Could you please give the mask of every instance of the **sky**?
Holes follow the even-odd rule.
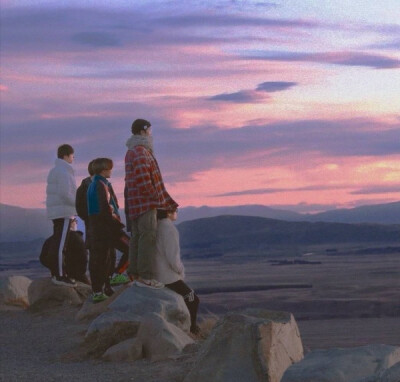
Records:
[[[66,142],[75,148],[74,168],[78,185],[87,174],[87,162],[97,157],[111,157],[115,164],[111,181],[123,206],[125,144],[133,119],[142,118],[151,121],[157,159],[168,191],[180,206],[226,206],[256,204],[310,213],[332,209],[398,201],[400,196],[400,3],[396,0],[372,1],[368,0],[196,1],[106,1],[64,0],[50,1],[1,0],[0,57],[1,68],[0,91],[1,101],[0,160],[1,203],[30,208],[44,208],[46,177],[55,160],[57,147]]]

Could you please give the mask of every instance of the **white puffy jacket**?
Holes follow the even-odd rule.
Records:
[[[71,217],[76,215],[75,205],[76,191],[77,188],[75,180],[74,171],[71,165],[63,159],[57,158],[55,162],[55,166],[51,169],[47,178],[46,201],[47,216],[49,219],[66,218]]]
[[[184,267],[181,261],[179,239],[179,232],[171,220],[167,218],[158,221],[157,234],[157,239],[156,243],[157,247],[154,270],[155,275],[155,279],[165,284],[173,283],[179,280],[183,280],[185,276],[184,271]]]

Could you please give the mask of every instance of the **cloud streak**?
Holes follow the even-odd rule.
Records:
[[[400,68],[400,60],[398,59],[383,55],[360,52],[332,52],[318,53],[294,52],[256,51],[258,52],[246,53],[242,55],[244,60],[278,61],[287,62],[307,62],[338,65],[345,66],[355,66],[366,67],[376,69],[395,69]]]

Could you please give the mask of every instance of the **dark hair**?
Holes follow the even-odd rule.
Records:
[[[93,167],[92,167],[95,160],[93,160],[89,162],[88,167],[88,172],[90,176],[96,175],[95,174],[93,170]]]
[[[158,209],[157,212],[157,219],[160,220],[168,218],[168,215],[177,211],[177,207],[176,209],[168,210]]]
[[[92,161],[93,162],[91,167],[94,174],[98,175],[99,174],[103,171],[106,170],[111,170],[113,167],[113,163],[112,159],[108,158],[98,158]]]
[[[157,219],[160,220],[164,219],[168,217],[168,212],[169,211],[165,210],[158,209],[157,212]]]
[[[63,159],[65,157],[63,156],[68,156],[74,153],[74,149],[68,144],[64,144],[60,146],[59,145],[57,152],[57,156],[59,159]]]
[[[132,134],[139,135],[141,131],[143,131],[145,130],[151,126],[151,124],[149,121],[142,119],[136,119],[132,124],[131,128]]]

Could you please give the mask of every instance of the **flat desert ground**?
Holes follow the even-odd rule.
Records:
[[[293,312],[299,326],[305,351],[335,347],[351,347],[369,344],[387,344],[400,346],[400,254],[329,256],[325,254],[309,256],[308,260],[321,263],[277,266],[272,265],[267,258],[243,256],[225,256],[212,260],[191,260],[185,262],[188,284],[198,291],[215,288],[242,288],[240,292],[232,292],[201,294],[200,321],[208,316],[221,317],[225,312],[253,308],[261,308],[269,310],[284,310]],[[152,363],[146,360],[129,363],[112,363],[95,360],[80,360],[77,356],[87,325],[74,320],[75,308],[62,307],[46,312],[35,313],[15,310],[0,313],[0,325],[2,349],[0,357],[0,381],[102,381],[173,382],[182,381],[195,361],[195,347],[174,360]],[[286,285],[285,289],[268,289],[269,286]],[[289,288],[293,284],[309,286],[305,288]],[[261,290],[248,291],[249,287],[255,286]]]

